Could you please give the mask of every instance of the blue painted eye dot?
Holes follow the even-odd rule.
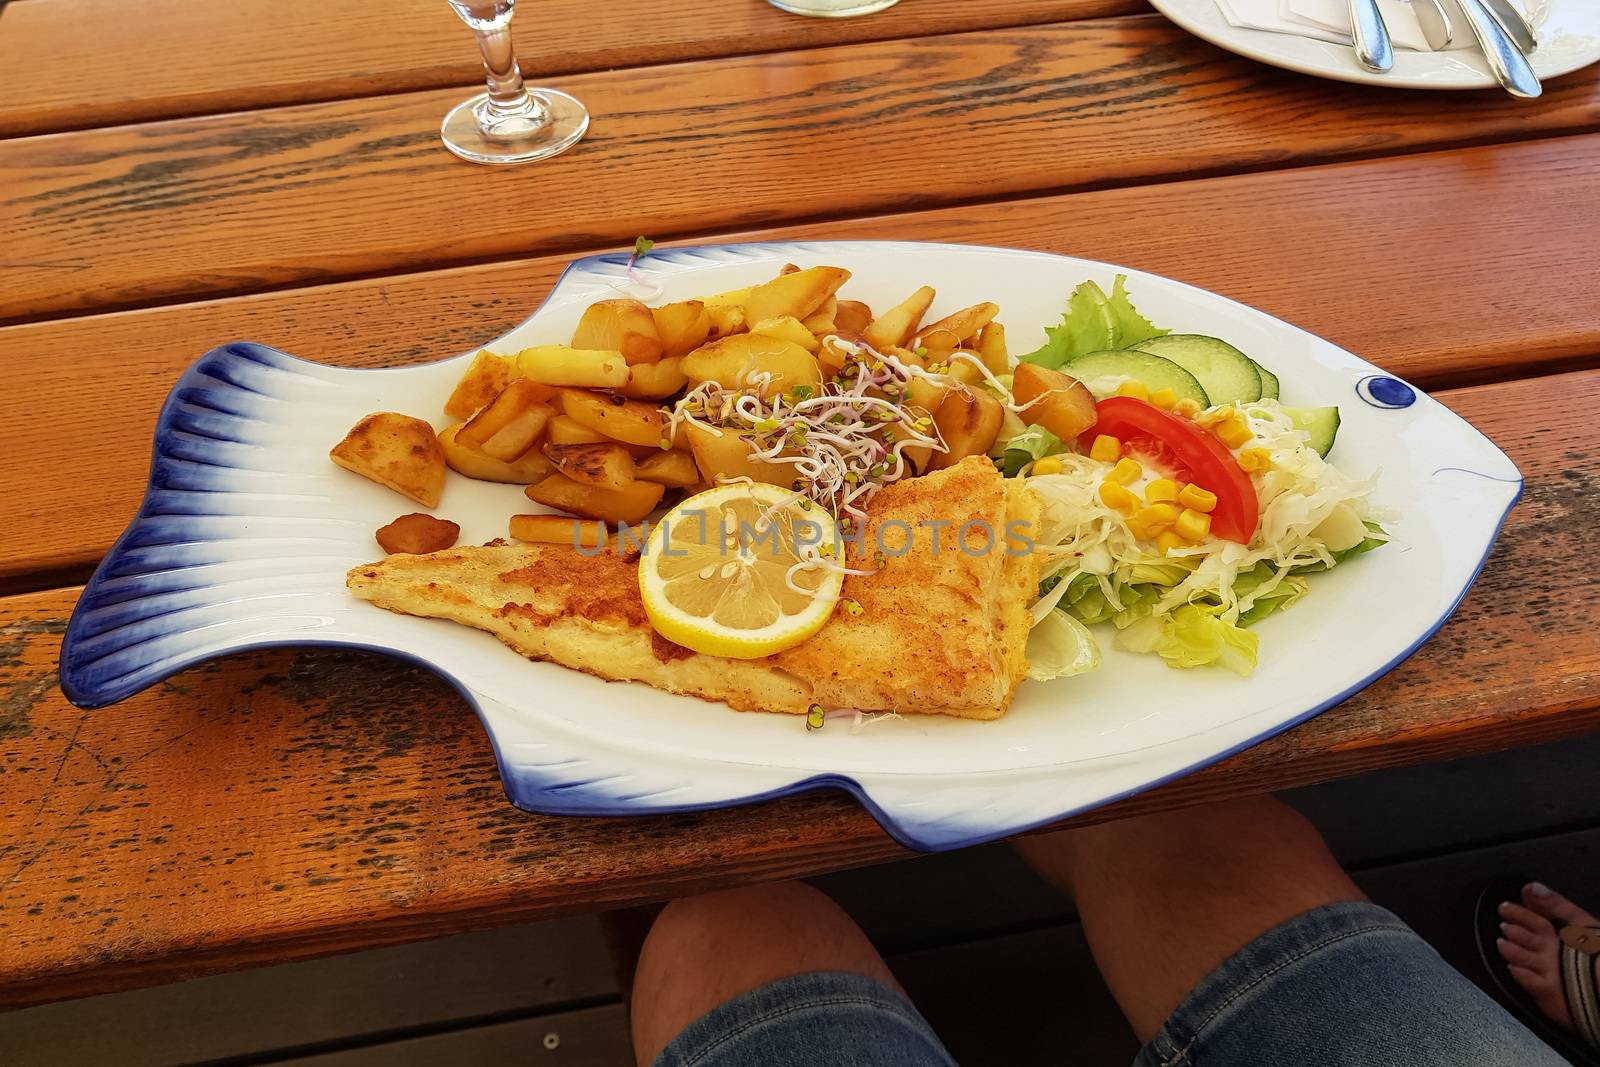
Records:
[[[1375,407],[1393,409],[1405,408],[1413,404],[1416,399],[1415,389],[1402,381],[1384,375],[1374,375],[1363,379],[1357,383],[1356,390],[1361,399]]]

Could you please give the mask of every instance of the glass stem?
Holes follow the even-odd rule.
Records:
[[[507,4],[505,10],[488,19],[474,20],[473,25],[485,68],[488,96],[485,119],[491,122],[499,119],[526,115],[538,106],[527,92],[517,64],[511,30],[512,8]]]

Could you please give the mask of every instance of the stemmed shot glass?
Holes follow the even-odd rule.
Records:
[[[510,28],[516,0],[447,0],[456,13],[475,32],[487,78],[487,91],[457,105],[446,115],[440,130],[445,147],[461,158],[481,164],[513,164],[548,158],[566,150],[581,139],[589,124],[589,115],[582,103],[566,93],[547,88],[528,88],[522,80],[514,50]]]

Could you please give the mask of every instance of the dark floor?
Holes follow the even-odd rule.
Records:
[[[0,1063],[8,1065],[159,1065],[202,1062],[285,1063],[323,1067],[507,1064],[619,1067],[632,1063],[616,987],[595,919],[527,925],[0,1014]],[[1136,1046],[1094,971],[1069,907],[1000,845],[838,874],[817,880],[865,926],[959,1061],[971,1067],[1057,1063],[1067,1059],[1092,1067],[1128,1064]],[[1465,973],[1477,977],[1469,910],[1481,884],[1507,871],[1533,874],[1583,900],[1600,901],[1599,737],[1458,762],[1387,772],[1285,795],[1313,819],[1372,898],[1400,913]]]

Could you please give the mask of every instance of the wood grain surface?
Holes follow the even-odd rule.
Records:
[[[1572,220],[1600,218],[1600,136],[1588,136],[793,227],[732,235],[731,239],[893,237],[1025,246],[1107,260],[1180,278],[1280,315],[1426,386],[1547,369],[1558,360],[1594,360],[1600,353],[1600,317],[1594,313],[1600,273],[1591,230]],[[441,358],[488,342],[528,315],[568,258],[559,256],[0,328],[0,365],[12,370],[11,387],[0,391],[0,425],[66,427],[27,464],[0,464],[0,498],[9,501],[9,522],[0,526],[0,578],[91,565],[132,515],[143,490],[151,431],[162,399],[183,368],[216,344],[239,339],[262,341],[310,358],[350,365],[381,365]],[[1326,205],[1342,195],[1373,204],[1376,229],[1356,227]],[[86,410],[117,433],[96,432],[83,421]],[[1437,226],[1437,218],[1474,220],[1473,226]],[[86,480],[94,485],[94,508],[84,509]]]
[[[121,705],[87,713],[67,705],[55,687],[54,662],[75,589],[0,599],[0,940],[0,1003],[21,1004],[280,959],[674,895],[715,886],[813,873],[893,857],[901,852],[848,798],[826,794],[716,812],[645,819],[580,820],[526,815],[505,803],[483,733],[453,689],[425,672],[368,654],[291,650],[243,655],[188,671]],[[1600,723],[1600,639],[1592,597],[1572,579],[1600,549],[1593,513],[1600,499],[1600,370],[1463,389],[1442,397],[1513,455],[1529,485],[1479,583],[1452,622],[1395,672],[1340,707],[1206,771],[1089,816],[1101,818],[1338,777],[1381,766],[1460,755],[1581,733]]]
[[[234,110],[471,84],[482,76],[471,34],[441,0],[236,0],[200,4],[188,0],[13,0],[0,23],[0,137]],[[539,0],[523,4],[513,25],[522,67],[533,82],[550,75],[1123,14],[1150,10],[1144,0],[915,0],[874,18],[810,19],[786,15],[761,0],[681,0],[667,5],[636,0],[610,0],[599,18],[591,0]]]
[[[1600,124],[1600,73],[1593,68],[1553,82],[1534,109],[1501,94],[1400,94],[1315,80],[1249,63],[1214,49],[1154,17],[1129,17],[856,45],[559,78],[589,104],[596,121],[577,149],[532,168],[474,168],[440,150],[436,124],[459,90],[421,92],[0,141],[0,318],[20,319],[329,281],[341,278],[620,243],[646,232],[657,238],[1083,188],[1593,130]]]

